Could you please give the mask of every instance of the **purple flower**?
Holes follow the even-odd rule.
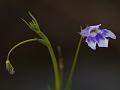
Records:
[[[85,29],[81,30],[80,34],[84,37],[86,37],[86,41],[89,47],[93,49],[94,50],[96,50],[96,45],[97,43],[98,47],[108,47],[108,41],[110,41],[106,38],[109,37],[113,39],[116,39],[116,37],[114,33],[113,34],[110,30],[104,29],[102,29],[98,28],[102,25],[100,23],[99,25],[91,26],[87,26]]]

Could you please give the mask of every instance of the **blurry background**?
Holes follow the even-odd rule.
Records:
[[[20,18],[23,18],[27,20],[30,20],[29,16],[27,11],[31,11],[31,12],[37,19],[40,25],[43,32],[48,36],[51,41],[54,48],[55,52],[57,52],[56,45],[60,45],[62,49],[64,60],[64,84],[66,80],[71,66],[74,53],[80,36],[76,32],[80,32],[80,26],[85,28],[87,25],[91,25],[102,24],[101,28],[106,28],[111,30],[117,35],[117,40],[110,40],[108,49],[102,48],[97,48],[96,52],[89,48],[85,42],[83,42],[73,79],[72,90],[120,90],[120,42],[119,38],[120,28],[120,1],[114,0],[0,0],[0,58],[0,90],[47,90],[48,84],[52,85],[53,81],[53,70],[51,61],[50,56],[48,51],[45,47],[40,44],[36,42],[32,42],[18,48],[11,55],[11,62],[15,68],[16,72],[13,76],[9,75],[5,68],[5,62],[8,51],[17,43],[27,39],[36,37],[36,34],[29,29],[21,20]]]

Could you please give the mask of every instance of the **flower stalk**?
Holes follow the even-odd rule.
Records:
[[[62,53],[61,48],[60,46],[57,47],[58,55],[59,64],[58,67],[59,65],[59,69],[60,79],[61,85],[62,87],[63,76],[63,72],[64,66]]]
[[[23,41],[16,45],[9,51],[6,62],[6,69],[10,72],[8,73],[12,74],[12,72],[14,69],[9,60],[9,59],[11,52],[19,46],[20,46],[28,42],[34,41],[38,41],[39,42],[47,47],[51,56],[53,67],[54,73],[55,77],[54,75],[55,79],[55,90],[61,90],[61,85],[60,81],[59,70],[56,58],[51,44],[49,40],[45,34],[41,31],[39,26],[37,22],[37,21],[30,12],[28,12],[30,16],[32,19],[32,21],[30,22],[26,22],[23,18],[22,20],[27,24],[30,29],[36,33],[39,37],[40,38],[31,39]]]
[[[6,61],[6,68],[8,72],[12,75],[15,73],[14,68],[10,62],[10,56],[13,51],[18,47],[26,43],[34,41],[38,41],[40,39],[37,38],[33,38],[35,39],[31,39],[23,41],[17,44],[12,48],[11,49],[8,53]]]
[[[61,86],[60,79],[58,66],[54,52],[52,47],[51,44],[48,48],[48,49],[50,53],[53,65],[54,72],[55,76],[55,89],[57,90],[61,90]]]
[[[40,41],[40,43],[44,44],[48,49],[51,56],[53,67],[55,78],[55,89],[57,90],[61,90],[61,85],[60,81],[59,70],[56,57],[55,58],[55,53],[54,52],[51,44],[49,40],[45,34],[41,31],[36,19],[35,19],[33,15],[29,12],[30,17],[31,15],[32,21],[33,22],[27,23],[25,20],[21,19],[36,33],[41,39],[42,37],[43,42]]]
[[[74,58],[72,65],[72,67],[69,75],[68,78],[66,85],[65,90],[71,90],[72,77],[74,72],[77,60],[80,49],[81,44],[82,42],[82,38],[84,37],[81,36],[78,44]]]
[[[16,49],[17,47],[29,42],[36,41],[38,41],[38,38],[33,38],[35,39],[31,39],[23,41],[17,44],[12,48],[11,49],[8,53],[7,58],[8,61],[10,56],[10,55],[12,51]]]

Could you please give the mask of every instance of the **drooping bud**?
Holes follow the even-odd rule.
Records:
[[[14,69],[12,65],[9,60],[6,60],[6,70],[12,75],[15,73]]]

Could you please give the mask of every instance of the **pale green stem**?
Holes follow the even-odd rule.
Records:
[[[63,58],[61,48],[60,46],[57,47],[58,55],[59,64],[58,67],[59,65],[59,69],[60,79],[61,85],[62,87],[63,75],[63,68],[64,70]]]
[[[53,65],[54,72],[55,78],[55,89],[57,90],[61,90],[61,88],[60,79],[58,66],[55,55],[52,47],[50,43],[50,47],[49,45],[48,47],[51,57]]]
[[[60,90],[61,89],[60,84],[60,80],[58,67],[56,59],[54,52],[50,43],[49,44],[48,46],[47,46],[51,56],[54,70],[55,78],[55,85],[56,83],[55,87],[56,85],[56,90]],[[7,58],[8,61],[11,53],[11,52],[19,46],[20,46],[28,42],[35,41],[39,41],[39,39],[37,38],[33,38],[35,39],[31,39],[23,41],[14,46],[9,52]]]
[[[41,37],[41,35],[43,36],[42,37],[45,41],[49,43],[47,46],[50,54],[51,56],[53,66],[54,72],[55,78],[54,76],[55,80],[55,89],[57,90],[61,90],[61,83],[59,74],[59,70],[56,57],[55,58],[55,54],[52,47],[50,42],[47,37],[44,33],[41,34],[41,32],[39,33],[40,32],[36,33]]]
[[[7,58],[8,61],[11,53],[11,52],[19,46],[28,42],[34,41],[38,41],[38,38],[33,38],[35,39],[31,39],[23,41],[14,46],[9,52]]]
[[[31,29],[37,33],[35,34],[38,34],[40,38],[42,38],[41,44],[42,43],[46,46],[47,46],[48,49],[51,56],[53,67],[54,72],[55,84],[55,89],[57,90],[61,90],[60,78],[59,74],[59,70],[56,58],[52,47],[50,42],[45,34],[42,32],[41,31],[37,22],[37,21],[31,13],[29,11],[29,14],[32,18],[32,22],[28,23],[23,19],[22,19],[30,28]],[[38,29],[38,30],[37,31],[37,29]]]
[[[71,88],[72,79],[73,73],[74,72],[77,60],[80,49],[80,48],[82,41],[82,36],[81,36],[78,44],[76,52],[74,58],[72,65],[72,67],[66,84],[65,90],[70,90]]]

